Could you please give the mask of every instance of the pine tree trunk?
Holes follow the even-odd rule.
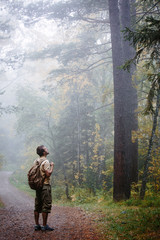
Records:
[[[81,131],[80,120],[80,116],[79,101],[79,97],[77,92],[77,129],[78,139],[77,152],[78,168],[78,184],[81,185],[82,183],[82,179],[81,164],[81,160],[80,156],[81,152],[81,145],[80,147],[81,141]]]
[[[148,152],[145,163],[144,164],[144,169],[142,179],[142,184],[140,194],[140,198],[143,199],[144,199],[146,189],[146,185],[148,176],[148,170],[149,164],[151,160],[151,155],[153,143],[154,138],[157,125],[157,121],[160,105],[160,89],[158,89],[158,93],[157,97],[156,108],[154,115],[153,122],[152,131],[149,143]]]
[[[137,182],[138,178],[138,146],[137,142],[132,144],[132,131],[137,130],[138,126],[137,116],[135,115],[135,111],[137,107],[137,97],[136,90],[132,85],[132,73],[122,72],[119,68],[126,60],[130,59],[133,55],[133,50],[130,45],[129,42],[125,42],[122,35],[121,30],[126,27],[130,27],[131,18],[130,15],[130,4],[128,0],[120,0],[120,12],[119,9],[119,0],[109,0],[109,12],[111,33],[112,51],[113,67],[114,89],[114,153],[114,183],[113,198],[116,200],[121,200],[126,199],[130,197],[131,183],[133,182]]]
[[[75,131],[73,131],[72,138],[72,164],[73,162],[72,167],[72,183],[74,187],[76,186],[76,182],[75,178],[76,172],[75,162],[74,162],[76,158],[75,142]]]
[[[64,177],[65,189],[66,196],[68,200],[72,200],[71,199],[69,195],[69,188],[66,174],[65,164],[63,162],[63,173]]]
[[[119,17],[118,0],[109,0],[109,13],[111,33],[112,50],[113,68],[114,90],[114,171],[113,194],[113,198],[116,202],[117,201],[125,199],[125,143],[125,138],[124,113],[124,109],[123,94],[124,90],[123,75],[123,71],[118,68],[118,67],[122,65],[122,50],[121,41],[120,24]]]
[[[132,77],[133,71],[136,69],[132,68],[130,72],[126,71],[124,71],[123,75],[124,85],[125,83],[124,100],[124,117],[125,125],[124,123],[125,131],[125,194],[128,199],[130,197],[131,185],[132,182],[137,182],[138,180],[138,143],[137,141],[133,143],[132,142],[132,130],[136,131],[138,128],[138,119],[136,115],[137,103],[137,94],[136,90],[133,86],[132,81]],[[122,30],[124,30],[126,27],[131,28],[131,21],[130,2],[127,0],[120,0],[120,14]],[[123,52],[122,50],[123,58],[123,63],[134,56],[135,55],[135,51],[132,46],[131,46],[129,41],[125,41],[122,33],[122,46]],[[133,25],[133,20],[132,23]]]

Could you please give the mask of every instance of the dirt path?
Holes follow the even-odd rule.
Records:
[[[62,207],[53,206],[51,214],[49,215],[48,224],[55,228],[54,232],[50,232],[42,233],[41,231],[35,232],[33,227],[34,227],[33,209],[34,205],[34,199],[28,196],[21,192],[9,183],[10,172],[4,172],[0,171],[0,197],[4,204],[5,204],[5,208],[0,209],[0,240],[17,240],[15,239],[24,240],[102,240],[103,238],[99,236],[95,231],[96,227],[93,220],[83,211],[80,208]],[[40,217],[40,223],[42,223],[42,219]]]

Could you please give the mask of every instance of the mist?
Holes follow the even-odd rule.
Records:
[[[22,152],[25,151],[24,144],[24,139],[23,132],[21,135],[17,133],[17,123],[16,113],[18,104],[16,94],[20,87],[22,92],[24,88],[30,88],[35,94],[44,94],[41,90],[43,84],[49,73],[55,64],[55,59],[46,59],[35,61],[30,60],[29,55],[35,52],[40,51],[50,45],[55,43],[57,40],[54,36],[58,37],[57,24],[52,21],[54,20],[48,20],[44,17],[40,19],[34,24],[30,26],[26,26],[27,17],[31,22],[34,19],[21,15],[16,7],[25,7],[32,3],[34,4],[38,1],[27,1],[27,5],[26,5],[25,1],[19,1],[15,3],[11,1],[1,1],[1,14],[0,18],[1,28],[0,37],[1,65],[0,69],[1,79],[0,95],[1,109],[1,147],[2,163],[3,167],[14,169],[17,168],[17,162],[19,167],[20,167],[23,162]],[[22,106],[19,111],[23,114]]]
[[[2,167],[14,169],[25,175],[36,157],[36,147],[43,144],[50,150],[49,159],[55,163],[55,173],[53,177],[53,183],[61,187],[65,185],[67,199],[70,199],[68,188],[83,186],[95,195],[97,190],[111,190],[114,182],[115,186],[114,199],[119,200],[130,197],[131,184],[138,181],[138,141],[132,142],[132,132],[138,131],[138,120],[136,112],[138,104],[137,91],[133,82],[134,67],[129,73],[121,69],[124,63],[135,55],[135,50],[130,43],[125,41],[121,31],[130,26],[132,19],[130,5],[116,5],[111,1],[48,1],[1,1],[1,46],[1,90],[1,119],[5,137],[1,152],[2,156]]]
[[[59,204],[54,209],[51,219],[55,226],[57,239],[69,239],[72,235],[74,239],[88,239],[125,238],[158,236],[159,224],[160,179],[159,175],[160,163],[159,129],[160,123],[159,113],[160,99],[160,67],[159,63],[160,29],[160,0],[148,1],[100,0],[0,0],[0,171],[1,183],[0,211],[3,221],[2,233],[4,238],[12,239],[16,236],[23,238],[38,238],[33,233],[29,225],[31,216],[31,208],[29,195],[33,196],[33,190],[29,188],[27,174],[33,163],[39,157],[36,153],[36,148],[42,144],[49,150],[43,153],[49,162],[45,163],[49,171],[44,171],[44,176],[51,177],[51,181],[46,181],[53,196],[53,203]],[[94,213],[94,225],[97,221],[99,226],[91,228],[91,222],[79,208],[74,208],[74,204]],[[101,230],[102,238],[95,234],[97,229]],[[18,191],[15,187],[19,188],[30,195]],[[43,229],[36,223],[37,230]],[[66,203],[67,207],[58,207]],[[19,221],[24,225],[19,228]],[[1,206],[6,206],[3,212]],[[73,207],[69,209],[68,204]]]
[[[67,162],[66,173],[68,178],[70,174],[68,168],[70,164],[75,165],[75,175],[78,174],[78,162],[82,161],[84,165],[89,164],[86,155],[88,151],[91,152],[98,133],[99,131],[100,136],[98,141],[105,141],[106,136],[113,140],[113,108],[112,110],[113,96],[112,69],[111,53],[108,49],[107,65],[105,60],[103,60],[103,52],[106,47],[110,49],[110,32],[106,35],[103,33],[108,26],[103,30],[93,24],[90,27],[87,22],[77,20],[77,9],[69,13],[65,13],[58,8],[58,3],[64,9],[66,2],[56,1],[1,1],[1,13],[0,20],[1,24],[0,35],[1,67],[0,71],[1,77],[0,99],[2,111],[0,120],[1,126],[1,168],[15,170],[20,169],[27,170],[37,156],[35,152],[36,147],[42,144],[47,145],[50,151],[50,158],[55,161],[57,168],[62,168],[61,174],[63,174],[63,164]],[[104,161],[105,149],[99,142],[100,153],[99,157]],[[102,18],[106,18],[107,14],[104,9],[102,12]],[[113,149],[108,154],[110,160],[112,157]],[[110,107],[104,109],[108,103]],[[89,151],[88,144],[91,145]],[[88,14],[91,14],[90,9]],[[100,118],[103,117],[104,121]]]
[[[139,133],[146,131],[142,123],[145,119],[138,114],[144,111],[147,115],[148,131],[151,131],[151,127],[149,115],[158,111],[156,100],[157,93],[150,94],[156,90],[156,85],[149,83],[151,77],[158,79],[158,73],[152,74],[158,68],[157,57],[153,60],[152,54],[153,46],[145,42],[146,36],[142,39],[137,37],[138,32],[132,32],[132,28],[138,29],[141,19],[147,25],[147,16],[151,14],[151,20],[154,15],[146,10],[148,14],[143,16],[143,7],[148,9],[150,3],[143,6],[140,2],[137,6],[126,1],[115,1],[91,1],[51,1],[47,0],[27,1],[20,0],[16,1],[7,1],[1,0],[0,31],[0,43],[1,59],[0,72],[1,76],[0,99],[1,144],[0,148],[1,160],[1,167],[19,171],[25,175],[37,156],[35,150],[38,145],[44,145],[48,147],[50,160],[54,162],[56,170],[53,179],[54,184],[65,188],[67,194],[69,188],[85,186],[91,193],[96,194],[96,190],[110,191],[114,186],[113,197],[116,201],[130,198],[132,183],[138,183],[139,159],[139,153],[142,159],[147,150],[139,151],[138,140]],[[146,57],[146,52],[151,56],[148,61],[141,56],[142,52]],[[143,150],[148,145],[146,139],[141,144]],[[137,52],[141,44],[147,46],[145,53],[145,48]],[[154,129],[156,129],[158,116],[155,114]],[[153,54],[158,54],[159,50],[155,44],[156,50]],[[156,15],[159,9],[154,6]],[[141,9],[140,13],[136,15],[137,9]],[[159,30],[155,30],[155,36],[157,36]],[[144,71],[145,66],[151,68]],[[151,147],[153,144],[153,138],[151,138]],[[140,166],[143,167],[143,159]]]

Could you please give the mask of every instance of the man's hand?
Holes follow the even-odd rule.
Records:
[[[50,164],[50,170],[46,170],[45,173],[47,177],[50,177],[53,171],[54,165],[54,163],[52,161]]]
[[[50,166],[54,166],[54,163],[52,162],[51,161]]]

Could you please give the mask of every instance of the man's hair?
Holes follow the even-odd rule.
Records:
[[[42,148],[44,148],[44,145],[40,145],[42,146],[38,146],[36,150],[36,152],[40,157],[43,156],[43,152],[46,151]]]

